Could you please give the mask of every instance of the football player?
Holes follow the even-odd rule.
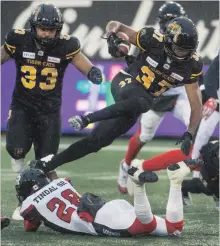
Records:
[[[202,116],[203,116],[198,130],[196,136],[192,152],[192,158],[194,159],[200,157],[203,146],[207,144],[216,126],[219,122],[219,95],[218,97],[219,91],[219,56],[218,54],[211,64],[207,72],[204,77],[204,82],[206,98],[206,101],[203,107]],[[193,180],[185,180],[183,183],[183,200],[186,205],[191,205],[192,203],[191,196],[190,198],[189,192],[194,193],[202,192],[208,195],[211,193],[209,191],[201,182],[199,178],[199,171],[194,171]],[[216,207],[218,210],[219,206],[219,202],[215,196]]]
[[[141,115],[140,125],[136,133],[132,137],[129,142],[128,149],[125,155],[125,158],[121,161],[119,169],[118,184],[118,188],[120,192],[124,194],[127,193],[127,175],[126,173],[132,160],[135,158],[143,146],[148,142],[152,140],[160,124],[164,117],[167,112],[171,112],[175,117],[181,121],[188,127],[189,123],[190,113],[190,106],[186,92],[184,86],[181,86],[176,88],[172,88],[166,92],[162,94],[157,104],[155,105],[154,110],[150,110],[147,112]],[[159,10],[157,16],[157,20],[160,28],[160,32],[164,34],[168,25],[174,18],[182,16],[186,16],[185,10],[180,4],[173,2],[169,2],[162,5]],[[134,61],[135,57],[130,57],[126,56],[126,61],[130,64]]]
[[[36,161],[35,166],[45,171],[46,173],[65,163],[78,159],[90,153],[97,152],[103,147],[110,145],[116,138],[125,133],[134,125],[141,114],[153,108],[161,94],[173,87],[184,85],[188,96],[191,108],[191,115],[188,129],[181,138],[181,149],[185,155],[188,155],[190,150],[192,137],[201,118],[201,111],[202,107],[201,98],[201,94],[198,83],[198,78],[202,73],[202,68],[203,64],[200,58],[196,55],[195,51],[198,43],[198,36],[195,26],[191,20],[185,17],[179,17],[170,22],[165,35],[163,35],[153,28],[144,28],[137,32],[122,23],[115,21],[109,22],[107,26],[109,50],[110,54],[116,57],[119,52],[118,45],[122,40],[116,36],[117,31],[121,31],[125,33],[129,36],[129,42],[140,48],[143,52],[139,53],[135,61],[126,70],[121,70],[115,77],[112,82],[111,87],[112,94],[116,103],[103,109],[84,116],[75,116],[70,119],[70,124],[77,129],[82,129],[90,123],[98,121],[102,122],[87,136],[81,140],[74,143],[65,150],[54,157],[46,163],[45,161]]]
[[[12,159],[12,169],[19,174],[24,165],[24,159],[33,144],[36,158],[40,158],[51,153],[56,154],[59,147],[61,127],[61,115],[60,115],[62,91],[63,77],[68,64],[72,64],[91,81],[96,84],[102,83],[102,76],[101,71],[97,68],[85,57],[81,51],[79,40],[75,37],[71,37],[61,33],[63,22],[60,10],[51,4],[40,4],[31,14],[29,19],[30,29],[16,29],[9,32],[6,36],[4,46],[1,47],[1,65],[12,58],[15,60],[16,68],[16,82],[12,98],[7,125],[6,138],[6,148]]]
[[[71,184],[68,179],[57,179],[49,182],[42,170],[30,168],[24,169],[19,175],[16,180],[16,186],[17,196],[22,205],[20,212],[24,219],[24,227],[25,231],[36,231],[42,222],[48,227],[59,232],[65,232],[118,237],[129,237],[137,235],[175,236],[179,236],[183,228],[184,221],[183,212],[183,206],[181,194],[181,184],[184,177],[190,172],[190,168],[183,162],[172,165],[167,168],[168,176],[170,180],[170,189],[165,219],[152,214],[151,207],[146,194],[145,186],[144,182],[155,182],[159,179],[154,172],[141,172],[137,165],[136,161],[134,160],[129,171],[130,176],[133,182],[134,196],[134,206],[123,200],[114,200],[106,202],[101,198],[90,193],[86,193],[81,196]]]

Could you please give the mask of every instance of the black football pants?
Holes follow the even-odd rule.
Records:
[[[116,102],[115,104],[98,111],[99,113],[94,116],[97,119],[94,121],[101,121],[91,133],[87,136],[81,140],[74,143],[65,150],[60,153],[53,158],[47,165],[49,171],[54,169],[63,164],[83,157],[91,153],[99,151],[100,149],[109,145],[117,138],[128,131],[136,122],[141,114],[148,111],[152,103],[153,98],[148,94],[141,84],[136,81],[132,81],[133,79],[126,75],[120,73],[112,80],[112,94]]]

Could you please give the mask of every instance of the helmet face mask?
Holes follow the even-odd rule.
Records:
[[[39,44],[45,47],[53,45],[55,45],[60,35],[63,26],[63,22],[62,17],[60,10],[53,5],[51,4],[40,4],[32,13],[30,19],[29,17],[29,21],[32,33],[35,38]],[[56,32],[55,37],[44,37],[38,36],[36,31],[36,27],[38,27],[43,30],[47,29],[48,30],[54,30],[55,28]]]

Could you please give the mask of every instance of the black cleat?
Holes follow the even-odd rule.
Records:
[[[148,183],[152,183],[157,182],[159,178],[158,177],[156,173],[150,171],[148,172],[139,172],[141,171],[137,168],[133,166],[128,170],[128,174],[134,183],[135,182],[136,184],[140,183],[141,184]]]
[[[1,230],[6,227],[10,224],[10,219],[6,217],[1,217]]]
[[[46,164],[46,163],[45,161],[37,160],[31,160],[29,164],[30,167],[33,168],[42,170],[44,173],[47,173],[48,171]]]

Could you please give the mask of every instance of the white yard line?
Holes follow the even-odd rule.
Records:
[[[170,150],[179,149],[174,146],[173,147],[157,146],[151,146],[147,145],[146,147],[143,147],[141,151],[148,152],[165,152]],[[125,145],[111,145],[101,149],[103,150],[101,151],[125,151],[127,150],[127,146]],[[68,148],[70,145],[71,144],[62,143],[59,145],[59,149],[63,150],[64,149]],[[1,144],[2,147],[5,147],[6,145],[5,141],[2,141]]]

